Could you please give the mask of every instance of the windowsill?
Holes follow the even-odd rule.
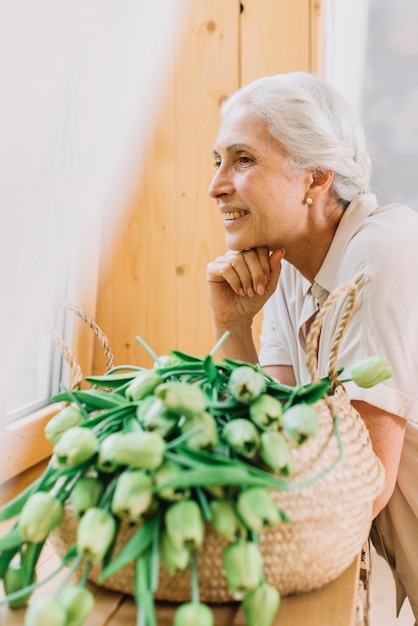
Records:
[[[44,427],[51,417],[61,408],[61,404],[52,404],[37,411],[6,426],[1,434],[1,439],[0,448],[1,452],[0,459],[0,484],[6,481],[38,463],[52,454],[52,445],[46,439],[44,435]]]

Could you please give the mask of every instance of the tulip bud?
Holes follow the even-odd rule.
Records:
[[[387,359],[383,356],[372,356],[363,359],[360,361],[353,367],[351,375],[353,380],[357,386],[364,388],[370,388],[380,383],[389,378],[393,375],[392,369],[388,366]]]
[[[158,356],[158,362],[154,360],[153,367],[156,369],[167,368],[181,363],[181,360],[173,355],[162,355]]]
[[[243,418],[236,418],[227,423],[224,428],[222,434],[223,437],[230,447],[238,454],[246,458],[251,458],[255,456],[259,449],[260,445],[260,437],[256,427],[250,420]]]
[[[66,620],[67,618],[66,609],[58,599],[51,597],[40,597],[31,602],[26,611],[24,621],[24,626],[66,626]]]
[[[102,560],[113,542],[116,532],[116,522],[113,516],[107,511],[98,507],[91,507],[85,513],[78,523],[76,544],[78,553],[83,555],[90,560]]]
[[[36,492],[30,496],[24,505],[20,514],[17,524],[19,532],[23,541],[33,543],[42,543],[47,537],[50,531],[61,522],[63,515],[63,505],[58,499],[46,492]]]
[[[172,431],[178,422],[179,416],[168,413],[161,399],[153,395],[152,396],[148,396],[138,405],[136,414],[139,421],[145,430],[150,431],[156,431],[164,437]]]
[[[165,445],[164,440],[160,434],[156,432],[137,431],[137,432],[120,433],[114,442],[113,461],[121,465],[130,465],[139,469],[156,469],[162,462],[165,450]]]
[[[104,491],[104,484],[97,478],[90,476],[82,476],[76,483],[72,490],[70,498],[72,507],[77,516],[81,517],[85,513],[87,509],[98,504]]]
[[[214,621],[212,610],[207,605],[200,602],[191,602],[180,605],[177,609],[174,618],[173,626],[214,626]]]
[[[100,444],[100,445],[97,463],[97,467],[101,472],[111,473],[115,471],[121,464],[115,460],[116,446],[118,440],[122,437],[123,433],[119,432],[115,432],[108,435]]]
[[[65,608],[67,616],[65,626],[82,626],[87,618],[93,610],[95,602],[93,594],[87,588],[77,585],[71,585],[64,588],[58,595],[58,599]]]
[[[168,482],[183,474],[183,470],[182,466],[174,461],[166,460],[156,471],[154,474],[154,481],[156,486],[163,485]],[[190,489],[183,487],[179,488],[173,487],[166,487],[158,491],[158,497],[162,498],[163,500],[174,501],[182,500],[189,497],[190,493]]]
[[[153,499],[151,478],[140,470],[124,471],[118,478],[112,500],[111,508],[114,515],[129,522],[137,522],[141,517],[150,507]]]
[[[244,596],[242,604],[245,617],[246,626],[271,626],[280,604],[280,595],[276,588],[266,583],[262,583],[260,586],[249,592]]]
[[[44,432],[46,439],[53,444],[57,443],[64,432],[73,426],[77,426],[85,420],[83,414],[79,408],[75,406],[67,406],[52,417],[45,426]]]
[[[3,583],[6,596],[21,590],[26,584],[24,580],[24,571],[21,564],[12,561],[8,566],[3,577]],[[28,592],[27,594],[13,600],[8,601],[9,608],[19,608],[25,605],[33,592]],[[34,572],[32,582],[34,582],[36,576]]]
[[[200,415],[191,418],[185,421],[181,428],[182,433],[186,433],[197,426],[201,426],[203,428],[187,439],[185,443],[188,448],[202,450],[215,448],[218,444],[218,440],[217,423],[214,417],[207,411],[203,411]]]
[[[154,392],[155,388],[163,382],[162,378],[155,370],[141,370],[132,380],[125,391],[125,396],[132,401],[137,401]]]
[[[160,558],[167,572],[170,576],[179,571],[183,571],[187,569],[189,563],[190,555],[189,549],[185,547],[177,548],[173,545],[166,531],[163,530],[160,537]]]
[[[231,542],[235,541],[246,536],[246,530],[245,528],[237,516],[233,503],[229,500],[224,499],[220,500],[215,499],[210,502],[210,507],[212,514],[211,525],[217,533]]]
[[[155,393],[163,402],[166,409],[170,412],[190,418],[203,412],[205,408],[206,400],[205,395],[201,388],[194,384],[178,381],[164,383],[155,389]]]
[[[211,495],[213,497],[219,499],[223,499],[227,497],[229,492],[230,492],[230,487],[228,486],[218,484],[216,485],[207,485],[204,487],[205,491]]]
[[[267,527],[278,524],[281,520],[280,513],[270,493],[264,487],[251,487],[240,492],[237,501],[237,512],[240,518],[249,529],[259,533]]]
[[[201,512],[197,503],[193,500],[182,500],[171,505],[167,510],[165,516],[165,525],[167,533],[174,547],[178,549],[186,548],[197,548],[202,545],[204,537],[204,524]]]
[[[249,408],[250,419],[258,426],[264,430],[277,430],[283,411],[282,403],[276,398],[268,394],[262,394],[252,402]]]
[[[254,400],[265,391],[265,380],[263,374],[250,366],[245,365],[236,368],[231,372],[228,384],[229,391],[235,398],[241,402],[246,403],[252,402]]]
[[[293,470],[293,462],[287,442],[283,435],[279,432],[265,432],[261,434],[261,448],[260,446],[259,454],[264,463],[270,468],[275,471],[280,472],[285,475],[289,475]]]
[[[223,558],[224,568],[228,586],[233,595],[236,600],[240,600],[245,593],[257,587],[261,582],[263,571],[263,566],[261,553],[257,545],[252,542],[239,541],[239,542],[230,544],[225,548]]]
[[[78,426],[74,426],[64,432],[55,446],[53,451],[56,457],[58,464],[63,467],[72,467],[84,463],[93,457],[99,449],[99,443],[97,438],[92,430]]]
[[[283,413],[282,420],[283,428],[293,441],[298,445],[302,444],[305,440],[316,433],[319,427],[319,417],[317,412],[314,407],[305,403],[301,403],[292,406]]]

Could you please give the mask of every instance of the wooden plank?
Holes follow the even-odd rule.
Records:
[[[0,485],[0,506],[8,502],[22,491],[41,475],[48,463],[48,458],[47,458],[23,471],[17,475],[12,477]]]
[[[243,0],[243,10],[241,16],[241,83],[244,84],[264,75],[300,70],[311,71],[311,36],[310,13],[310,0]]]
[[[359,574],[359,558],[356,558],[351,565],[341,576],[319,590],[298,596],[290,596],[283,599],[277,617],[271,626],[304,626],[308,624],[317,624],[321,626],[355,626],[355,613]]]
[[[211,154],[220,121],[219,110],[221,101],[238,87],[239,21],[239,3],[220,0],[194,0],[192,18],[183,43],[183,52],[176,78],[176,220],[174,225],[178,244],[176,250],[176,301],[177,323],[176,342],[180,349],[203,356],[211,350],[215,342],[212,327],[212,319],[208,301],[205,273],[207,263],[225,251],[225,234],[221,217],[213,200],[208,197],[207,189],[214,172]]]
[[[219,121],[219,107],[221,100],[238,87],[238,2],[226,3],[222,0],[195,0],[191,4],[190,18],[178,50],[173,50],[177,71],[167,79],[167,88],[156,132],[149,146],[145,170],[139,173],[128,206],[120,208],[122,218],[118,243],[114,246],[114,234],[105,220],[103,232],[101,278],[97,310],[97,321],[109,337],[117,363],[136,363],[150,367],[152,360],[134,339],[139,333],[158,355],[175,348],[204,356],[214,345],[211,315],[207,298],[205,271],[207,263],[225,250],[223,226],[214,204],[207,196],[207,188],[213,173],[211,151]],[[103,367],[101,356],[96,348],[93,370],[98,373]]]
[[[310,48],[311,50],[310,71],[315,74],[321,76],[323,73],[323,4],[321,0],[310,0]]]

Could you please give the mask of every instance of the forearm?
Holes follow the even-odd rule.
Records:
[[[364,402],[352,400],[352,404],[359,413],[367,426],[374,451],[381,461],[385,469],[386,477],[385,486],[374,503],[373,512],[373,518],[385,507],[393,492],[395,486],[403,444],[406,422],[404,419],[376,408]]]
[[[227,338],[223,343],[219,351],[222,358],[227,358],[244,361],[250,363],[258,363],[258,354],[254,343],[251,325],[240,326],[238,325],[233,326],[215,322],[215,336],[219,339],[223,336],[225,332],[230,332]]]

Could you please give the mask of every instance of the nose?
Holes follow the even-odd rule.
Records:
[[[231,194],[233,188],[233,184],[224,166],[220,165],[216,171],[215,175],[213,177],[208,189],[208,193],[211,198],[216,199],[222,196]]]

